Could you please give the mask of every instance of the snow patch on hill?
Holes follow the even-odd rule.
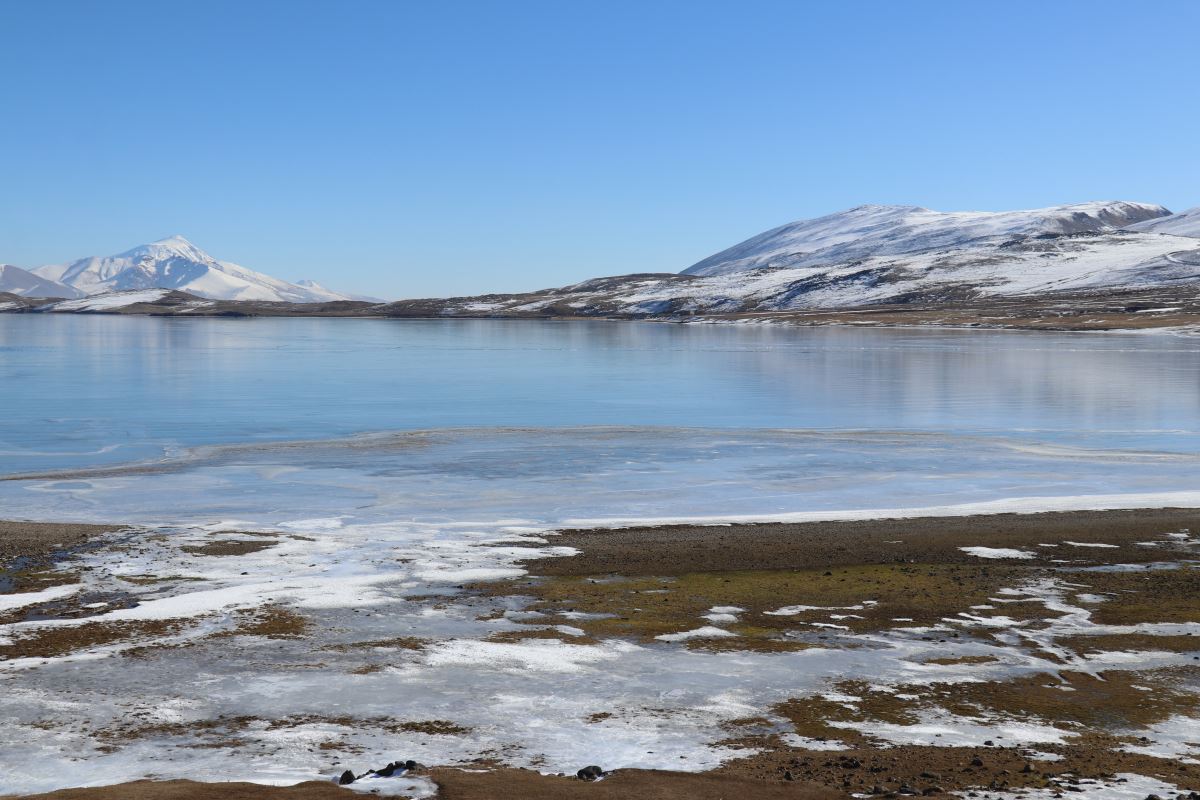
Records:
[[[162,299],[171,290],[163,289],[150,289],[110,293],[55,303],[45,309],[51,311],[73,311],[77,312],[98,311],[110,311],[139,303],[151,303]]]

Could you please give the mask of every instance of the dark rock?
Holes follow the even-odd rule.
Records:
[[[375,770],[375,774],[380,777],[390,777],[394,774],[396,767],[395,763],[390,763],[382,769]]]
[[[972,758],[971,765],[976,767],[980,767],[984,766],[984,762],[979,756]]]
[[[795,779],[793,775],[790,770],[784,771],[783,779],[786,781],[794,781]]]
[[[338,779],[338,785],[348,785],[353,783],[356,779],[354,773],[346,769]]]
[[[985,740],[984,745],[989,747],[994,746],[994,744],[993,740]]]
[[[1027,762],[1022,769],[1021,772],[1026,774],[1030,774],[1035,771],[1031,763]]]
[[[920,777],[925,779],[934,780],[939,779],[939,775],[935,773],[925,771],[920,773]]]
[[[410,760],[405,761],[403,765],[405,769],[410,771],[415,770],[422,769],[423,765],[415,761],[410,759]],[[396,762],[397,766],[399,766],[401,762]]]
[[[577,777],[582,780],[589,781],[595,780],[603,776],[604,774],[603,770],[598,766],[594,765],[590,765],[580,769],[577,773]]]
[[[925,796],[937,795],[944,793],[944,789],[938,786],[932,786],[925,789],[922,793]]]
[[[1147,796],[1145,800],[1161,800],[1163,799],[1159,796],[1155,794],[1151,794]]]
[[[916,790],[911,787],[907,785],[902,785],[898,790],[899,795],[915,795],[919,794]]]

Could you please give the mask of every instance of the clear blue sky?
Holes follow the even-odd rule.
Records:
[[[180,232],[216,256],[288,279],[310,277],[337,288],[394,297],[524,290],[633,271],[675,271],[765,228],[863,203],[911,203],[945,210],[1022,208],[1093,199],[1141,199],[1179,209],[1200,204],[1200,2],[1072,0],[921,2],[618,2],[451,2],[73,2],[6,0],[0,8],[0,261],[28,266],[117,251]]]

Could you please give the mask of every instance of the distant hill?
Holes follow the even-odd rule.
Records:
[[[1177,213],[1152,219],[1128,226],[1128,230],[1160,233],[1187,237],[1200,238],[1200,206]]]
[[[0,264],[0,293],[8,293],[25,297],[47,297],[74,298],[82,296],[82,292],[70,286],[43,277],[34,273],[12,265]]]
[[[685,274],[708,276],[768,267],[802,267],[825,266],[868,258],[982,246],[1017,236],[1055,235],[1116,230],[1134,223],[1168,216],[1171,212],[1159,205],[1117,201],[1081,203],[1027,211],[989,212],[941,212],[915,206],[865,205],[814,219],[801,220],[766,231],[707,258],[684,270]]]

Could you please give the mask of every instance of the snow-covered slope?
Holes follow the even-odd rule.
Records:
[[[59,302],[42,308],[41,311],[66,312],[98,312],[111,311],[142,303],[153,303],[161,300],[171,291],[166,289],[144,289],[109,293]]]
[[[309,291],[315,295],[324,297],[331,301],[349,300],[367,302],[384,302],[382,299],[370,296],[342,293],[329,289],[313,280],[303,279],[295,282],[296,285]]]
[[[1200,241],[1161,234],[1113,231],[1048,237],[1041,235],[1020,237],[987,246],[945,248],[898,256],[879,256],[827,266],[756,270],[705,277],[687,287],[687,293],[703,307],[726,310],[765,309],[836,308],[906,300],[929,301],[971,297],[1032,295],[1065,290],[1134,288],[1194,283],[1200,286]]]
[[[6,292],[27,297],[50,297],[75,298],[83,295],[79,290],[61,283],[47,279],[31,272],[12,265],[0,264],[0,292]]]
[[[181,236],[174,236],[112,256],[84,258],[68,264],[40,267],[33,271],[40,277],[70,285],[86,295],[156,288],[175,289],[211,299],[299,302],[324,302],[349,298],[323,289],[317,291],[265,275],[230,262],[218,261]]]
[[[1116,201],[1094,202],[1025,211],[995,212],[939,212],[915,206],[865,205],[815,219],[798,221],[765,232],[690,266],[683,274],[698,275],[718,275],[768,267],[814,267],[870,258],[985,245],[1006,237],[1108,231],[1171,214],[1165,207],[1148,204]]]
[[[1200,238],[1200,207],[1195,207],[1190,209],[1167,216],[1148,220],[1128,226],[1127,230],[1150,232],[1195,238]]]

